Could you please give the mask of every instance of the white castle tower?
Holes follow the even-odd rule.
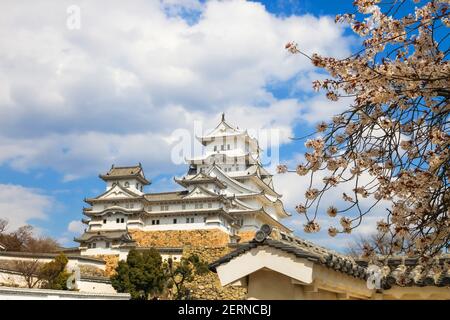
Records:
[[[184,190],[160,193],[144,193],[143,187],[151,183],[146,179],[141,165],[130,167],[112,167],[108,173],[99,176],[106,182],[106,192],[96,197],[84,200],[92,206],[82,211],[89,219],[81,220],[88,225],[85,234],[74,240],[80,243],[81,253],[86,255],[115,254],[125,257],[129,249],[139,245],[132,236],[134,231],[153,233],[164,231],[168,238],[174,232],[184,232],[187,242],[196,230],[220,232],[227,243],[237,243],[252,240],[254,233],[265,223],[285,233],[292,232],[279,221],[290,215],[285,211],[279,195],[273,188],[272,177],[261,165],[258,141],[250,136],[246,130],[240,130],[228,124],[223,113],[220,123],[208,134],[197,138],[205,147],[205,153],[199,158],[186,159],[190,166],[186,176],[174,179]],[[208,234],[203,232],[203,237]]]

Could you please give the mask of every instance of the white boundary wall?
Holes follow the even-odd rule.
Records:
[[[13,252],[0,252],[0,260],[5,261],[33,261],[37,260],[41,263],[47,263],[54,260],[58,254],[41,254],[37,253],[35,254],[31,253]],[[89,266],[98,268],[105,271],[106,266],[105,262],[100,259],[91,258],[82,256],[66,255],[67,259],[68,259],[67,268],[71,269],[77,266]]]
[[[94,293],[80,292],[57,290],[38,289],[18,288],[4,287],[0,287],[0,300],[129,300],[131,295],[124,293],[109,294],[105,293]]]
[[[110,294],[115,294],[116,292],[112,285],[110,281],[106,279],[102,279],[94,277],[81,277],[77,282],[79,292],[91,293]],[[26,288],[27,286],[26,282],[24,278],[19,272],[8,270],[0,269],[0,287],[4,286],[9,287],[17,287]],[[35,286],[39,288],[39,283]]]

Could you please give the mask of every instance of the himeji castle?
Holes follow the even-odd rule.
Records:
[[[150,246],[177,246],[194,241],[203,241],[212,245],[247,242],[252,239],[255,233],[265,223],[275,229],[288,234],[292,232],[280,221],[290,215],[285,211],[280,195],[274,189],[271,175],[261,164],[260,155],[261,151],[257,140],[249,135],[247,130],[241,130],[227,123],[223,114],[220,122],[210,133],[196,138],[203,146],[204,151],[201,157],[185,159],[189,166],[187,174],[173,180],[182,187],[181,191],[154,193],[145,193],[144,188],[152,182],[146,178],[141,164],[135,166],[123,167],[112,166],[108,172],[99,176],[106,183],[106,191],[94,198],[84,199],[90,206],[82,210],[86,218],[82,220],[87,226],[83,235],[75,239],[79,243],[81,255],[99,255],[118,254],[123,258],[131,248]],[[168,239],[174,239],[171,243]]]

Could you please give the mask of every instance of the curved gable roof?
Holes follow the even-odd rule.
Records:
[[[232,178],[228,175],[221,169],[217,165],[213,165],[207,173],[209,176],[212,173],[220,175],[222,179],[219,178],[222,182],[231,185],[233,188],[242,193],[257,193],[260,191],[256,191],[249,188],[247,186]]]
[[[115,200],[115,198],[114,197],[108,198],[108,195],[111,195],[121,193],[125,194],[127,197],[134,198],[141,198],[142,196],[118,184],[101,194],[94,198],[89,198],[85,199],[85,202],[90,203],[97,200]]]
[[[139,180],[143,184],[147,185],[151,183],[150,181],[146,179],[140,162],[137,166],[127,166],[117,167],[113,165],[109,171],[105,174],[98,175],[100,178],[106,181],[109,180],[129,178],[135,178]]]

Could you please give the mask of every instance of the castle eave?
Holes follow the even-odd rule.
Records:
[[[86,216],[93,217],[98,216],[102,216],[109,213],[114,213],[119,212],[128,215],[138,214],[143,212],[143,208],[132,209],[128,209],[118,206],[112,206],[101,211],[83,210],[83,212]]]
[[[139,163],[138,165],[134,166],[117,167],[113,165],[109,171],[105,174],[100,174],[99,177],[105,181],[124,179],[136,179],[145,185],[148,185],[152,182],[145,178],[141,164]]]
[[[147,185],[151,184],[151,181],[148,180],[139,175],[131,175],[115,176],[103,175],[99,175],[100,178],[105,181],[110,181],[126,179],[135,179],[142,183],[143,185]]]
[[[88,243],[93,241],[102,240],[108,240],[112,241],[116,240],[127,243],[133,243],[134,241],[128,233],[127,231],[99,231],[97,232],[86,232],[78,238],[74,238],[75,243],[76,242],[83,243]]]

